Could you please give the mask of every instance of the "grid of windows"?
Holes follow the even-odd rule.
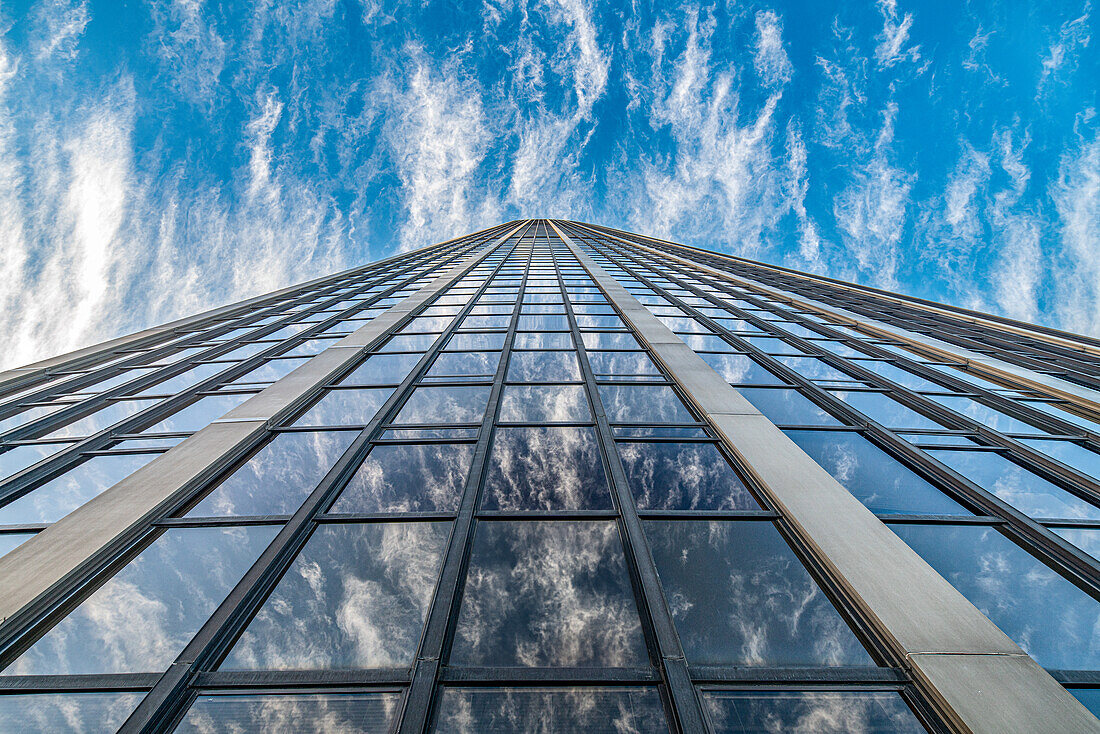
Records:
[[[227,731],[331,727],[370,731],[751,731],[792,728],[828,716],[854,731],[945,731],[898,658],[823,560],[792,529],[599,284],[546,221],[532,220],[504,240],[514,223],[330,278],[179,331],[168,342],[106,352],[86,364],[12,386],[0,406],[0,556],[6,553],[414,293],[475,252],[492,248],[311,393],[299,411],[265,429],[247,451],[145,524],[135,542],[103,549],[78,581],[53,588],[31,623],[0,629],[0,717],[40,729]],[[1076,410],[1030,387],[986,381],[957,363],[928,359],[901,342],[874,338],[776,292],[810,287],[793,275],[682,248],[665,258],[650,240],[577,223],[555,222],[590,257],[1088,706],[1100,688],[1100,560],[1100,429]],[[877,318],[913,326],[904,305],[873,303],[861,312],[839,286],[822,281],[811,297]],[[1037,339],[1022,339],[1013,360],[1036,359]],[[929,316],[919,331],[945,326]]]

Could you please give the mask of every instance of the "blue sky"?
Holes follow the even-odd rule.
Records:
[[[0,6],[0,363],[10,366],[510,219],[527,216],[565,217],[597,222],[1073,330],[1100,334],[1100,154],[1098,12],[1089,2],[910,2],[672,4],[557,2],[387,3],[351,0],[119,2],[46,0]]]

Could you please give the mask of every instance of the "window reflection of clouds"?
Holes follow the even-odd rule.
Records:
[[[576,353],[571,351],[516,351],[511,354],[508,366],[507,380],[515,382],[544,382],[577,381],[581,379]]]
[[[357,435],[354,431],[281,433],[246,463],[236,470],[187,514],[192,517],[239,515],[293,514],[340,457]]]
[[[500,428],[496,431],[489,459],[482,509],[489,510],[611,509],[611,500],[594,428]]]
[[[1100,519],[1100,509],[1041,478],[995,452],[981,451],[926,450],[926,453],[1024,513],[1035,518]]]
[[[412,353],[374,354],[339,382],[346,386],[355,385],[398,384],[406,378],[423,355],[416,352]]]
[[[157,672],[166,668],[271,540],[278,529],[268,526],[229,528],[194,528],[169,530],[58,623],[3,672],[7,674],[69,674]]]
[[[643,375],[656,376],[660,373],[653,361],[643,352],[613,351],[605,352],[594,351],[586,353],[593,371],[597,375]]]
[[[694,663],[748,665],[873,665],[872,660],[770,522],[750,521],[701,522],[700,521],[644,521],[656,565],[688,659]]]
[[[750,388],[739,388],[738,392],[744,396],[758,410],[773,423],[781,425],[840,425],[840,422],[794,389]]]
[[[55,522],[85,503],[122,479],[156,458],[159,454],[125,454],[108,456],[96,456],[44,484],[0,509],[0,524]]]
[[[951,514],[967,515],[971,513],[857,433],[830,431],[787,431],[788,436],[868,508],[878,513]]]
[[[438,377],[447,376],[468,377],[477,375],[492,376],[496,371],[500,358],[500,352],[445,352],[440,354],[426,373],[426,377]]]
[[[821,734],[837,734],[855,732],[862,734],[889,734],[922,733],[926,731],[897,692],[732,692],[714,691],[704,693],[703,697],[715,734],[733,734],[737,732],[793,732]]]
[[[301,732],[314,731],[334,734],[358,732],[387,732],[399,705],[400,693],[347,693],[252,695],[204,695],[197,698],[175,731],[179,733],[212,734],[219,732],[234,734],[242,732]]]
[[[53,734],[97,734],[118,729],[137,706],[143,694],[137,693],[96,692],[92,693],[73,693],[6,695],[0,696],[0,732],[38,732]]]
[[[588,421],[592,419],[583,387],[578,385],[553,385],[541,386],[509,385],[504,388],[500,406],[499,420],[503,422],[567,422]]]
[[[617,445],[630,488],[640,509],[686,510],[690,509],[735,510],[760,509],[758,504],[714,445],[702,443],[627,443]]]
[[[415,511],[456,511],[474,450],[472,444],[402,444],[375,446],[338,497],[330,512],[339,513],[396,512]]]
[[[228,395],[206,396],[174,413],[155,424],[140,431],[144,433],[194,432],[201,429],[253,396],[253,394],[234,394]]]
[[[487,406],[490,386],[471,386],[441,387],[419,387],[415,389],[394,420],[394,424],[439,424],[480,422]]]
[[[351,389],[331,390],[311,408],[294,421],[293,426],[327,426],[364,425],[370,422],[384,402],[393,392],[393,388],[377,388],[373,389]]]
[[[541,734],[564,734],[582,731],[592,734],[657,734],[669,731],[660,698],[655,689],[645,688],[579,688],[528,688],[474,689],[446,688],[442,695],[438,720],[434,731],[444,734],[502,734],[516,732],[537,732]]]
[[[321,524],[220,667],[224,669],[348,669],[408,665],[413,660],[451,524],[439,522],[418,523]]]
[[[1010,637],[1043,666],[1056,669],[1100,670],[1100,603],[990,527],[892,524],[891,529],[920,554],[925,560]]]
[[[638,616],[616,527],[613,522],[535,521],[512,522],[488,521],[478,523],[452,654],[453,664],[485,665],[618,667],[647,664]]]
[[[655,385],[599,385],[599,393],[609,421],[615,423],[688,423],[696,421],[670,387]]]

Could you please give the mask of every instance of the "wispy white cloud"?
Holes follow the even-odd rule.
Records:
[[[31,47],[36,63],[61,60],[72,61],[77,57],[79,42],[91,18],[86,2],[70,3],[66,0],[47,0],[37,7],[37,28],[32,33]]]
[[[875,59],[881,67],[891,67],[903,62],[919,62],[921,58],[920,45],[907,46],[913,21],[912,13],[899,14],[896,0],[877,0],[877,6],[883,18],[883,28],[876,38],[878,43],[875,49]]]
[[[155,47],[155,51],[161,62],[161,68],[169,77],[177,93],[194,104],[210,110],[219,91],[219,78],[224,68],[228,51],[226,41],[222,39],[208,17],[205,0],[173,0],[169,3],[152,5],[152,10],[157,29],[150,41]]]
[[[1100,334],[1100,140],[1095,131],[1095,111],[1090,109],[1082,116],[1081,127],[1085,128],[1079,135],[1077,145],[1062,155],[1057,179],[1050,185],[1050,194],[1055,203],[1060,231],[1061,254],[1056,275],[1060,297],[1057,309],[1063,324],[1070,330],[1095,335]]]
[[[1037,89],[1037,97],[1042,97],[1061,80],[1078,68],[1080,53],[1089,46],[1091,39],[1091,0],[1085,0],[1081,15],[1062,24],[1056,36],[1045,53],[1041,61],[1041,71]]]
[[[759,11],[755,18],[757,37],[754,58],[754,66],[757,73],[769,89],[775,89],[783,86],[789,82],[793,73],[793,68],[784,48],[781,23],[775,11]]]
[[[797,219],[799,231],[799,247],[798,256],[801,265],[815,271],[821,270],[823,266],[822,255],[822,243],[817,224],[808,213],[805,204],[809,186],[808,156],[801,129],[793,118],[788,124],[786,133],[787,143],[787,196],[789,204]]]
[[[1030,169],[1023,163],[1023,153],[1029,142],[1025,139],[1016,145],[1012,135],[1005,130],[995,138],[994,142],[1001,167],[1009,181],[1009,185],[993,194],[989,215],[996,257],[993,269],[994,290],[992,295],[1001,312],[1018,319],[1034,321],[1038,314],[1038,288],[1042,271],[1042,254],[1040,243],[1043,223],[1039,216],[1029,211],[1022,201],[1031,176]]]

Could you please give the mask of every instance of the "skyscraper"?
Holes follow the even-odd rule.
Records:
[[[523,219],[0,375],[0,731],[391,731],[410,732],[1100,731],[1100,585],[1100,341],[609,229],[560,220]]]

